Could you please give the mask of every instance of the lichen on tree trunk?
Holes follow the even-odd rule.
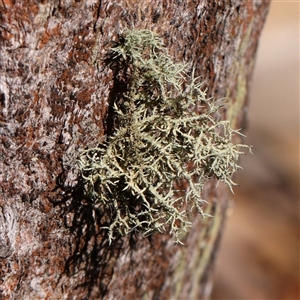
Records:
[[[108,299],[187,299],[206,297],[209,293],[214,260],[225,219],[229,196],[228,189],[222,184],[216,189],[216,181],[212,180],[206,186],[203,197],[210,203],[205,209],[215,217],[207,219],[195,218],[193,227],[184,240],[185,246],[175,246],[169,235],[154,234],[146,238],[133,235],[116,239],[110,246],[106,234],[100,228],[105,218],[81,192],[76,162],[79,151],[86,147],[92,147],[102,142],[107,125],[106,116],[113,93],[112,72],[103,62],[108,49],[126,28],[148,29],[160,34],[175,61],[189,63],[195,67],[196,76],[201,76],[210,96],[217,99],[226,97],[229,103],[222,116],[229,119],[235,128],[244,128],[245,114],[247,110],[247,98],[258,40],[268,9],[268,1],[219,0],[179,1],[114,1],[108,0],[90,1],[6,1],[0,1],[0,71],[1,139],[0,257],[1,275],[0,290],[3,299],[103,298]]]

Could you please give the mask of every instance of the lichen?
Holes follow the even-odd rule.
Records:
[[[110,221],[102,228],[107,230],[110,241],[120,234],[126,235],[132,232],[141,232],[145,235],[157,232],[174,234],[176,242],[180,242],[180,234],[192,227],[191,216],[195,211],[205,218],[202,206],[205,201],[201,197],[205,181],[213,177],[224,182],[232,189],[233,185],[232,175],[239,167],[237,163],[239,155],[243,153],[239,148],[247,146],[232,144],[233,133],[239,133],[231,128],[229,121],[221,120],[218,111],[223,107],[220,101],[208,99],[192,69],[181,63],[174,63],[157,34],[147,30],[134,30],[126,32],[120,42],[110,51],[114,65],[122,66],[123,70],[118,69],[120,90],[113,104],[114,119],[111,132],[97,148],[87,149],[80,154],[78,165],[85,183],[85,192],[93,199],[94,203],[106,211]]]

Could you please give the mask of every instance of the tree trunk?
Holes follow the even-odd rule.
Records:
[[[161,35],[170,54],[178,62],[186,62],[194,66],[196,75],[202,78],[210,96],[217,99],[225,97],[230,101],[222,117],[229,119],[234,128],[244,128],[248,92],[258,41],[268,9],[269,1],[222,0],[154,1],[123,0],[53,1],[4,0],[0,2],[0,57],[1,151],[0,246],[1,299],[198,299],[208,297],[211,287],[211,276],[230,197],[227,186],[220,184],[216,189],[216,181],[212,180],[206,185],[203,196],[209,203],[205,209],[214,217],[205,219],[195,217],[194,225],[184,239],[184,246],[174,245],[172,236],[157,233],[145,238],[133,235],[117,238],[110,245],[106,233],[101,228],[101,215],[80,191],[76,163],[80,149],[97,145],[103,140],[112,86],[112,72],[104,63],[105,54],[126,28],[149,29]]]

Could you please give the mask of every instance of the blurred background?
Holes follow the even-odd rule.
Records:
[[[247,138],[245,142],[253,146],[254,156],[246,155],[241,161],[244,170],[239,171],[236,181],[240,184],[235,189],[233,208],[227,221],[216,266],[215,283],[212,295],[213,300],[229,299],[270,300],[280,299],[293,300],[300,299],[299,288],[300,281],[299,276],[299,186],[299,1],[280,1],[272,0],[270,11],[260,41],[253,80],[249,108]]]

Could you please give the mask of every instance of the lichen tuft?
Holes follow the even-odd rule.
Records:
[[[218,101],[208,99],[193,71],[189,79],[186,73],[187,65],[174,63],[157,34],[147,30],[133,30],[125,33],[121,42],[111,50],[113,63],[119,62],[123,69],[120,76],[124,92],[119,93],[113,104],[114,118],[113,130],[99,147],[83,151],[80,156],[78,165],[85,183],[85,191],[108,212],[111,221],[104,227],[108,232],[110,241],[119,234],[125,235],[137,230],[145,235],[157,232],[174,234],[176,242],[180,242],[180,234],[192,226],[189,216],[195,209],[200,215],[205,216],[201,206],[205,201],[201,198],[204,182],[213,177],[224,182],[232,189],[232,175],[239,167],[237,163],[239,155],[243,153],[239,148],[245,145],[233,145],[232,140],[233,133],[239,133],[231,128],[229,121],[219,120],[218,112],[222,106]]]

